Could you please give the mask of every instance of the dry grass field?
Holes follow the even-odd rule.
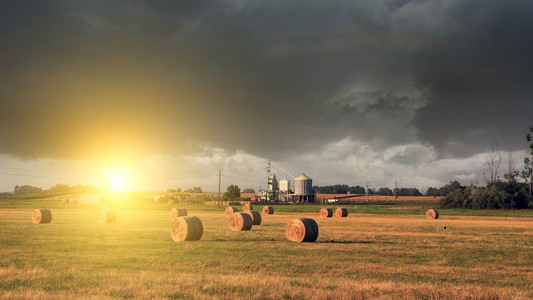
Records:
[[[374,214],[350,213],[347,218],[318,219],[318,205],[315,212],[276,212],[272,215],[263,215],[262,224],[244,232],[230,231],[223,209],[213,211],[189,210],[189,215],[196,215],[203,221],[204,233],[200,241],[178,243],[171,240],[169,211],[165,209],[128,210],[116,209],[117,223],[98,224],[98,208],[58,208],[52,210],[54,220],[49,224],[33,224],[31,220],[32,210],[25,208],[0,208],[0,298],[65,299],[77,298],[96,299],[131,298],[189,299],[232,298],[261,299],[527,299],[533,298],[533,219],[532,215],[506,217],[447,215],[443,210],[438,220],[427,220],[424,215],[402,214]],[[319,227],[319,235],[316,243],[291,243],[285,236],[285,223],[296,217],[315,218]],[[263,206],[253,207],[259,211]]]

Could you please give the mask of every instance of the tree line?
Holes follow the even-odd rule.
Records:
[[[524,166],[522,170],[518,170],[514,164],[511,151],[509,152],[507,162],[507,170],[504,175],[505,180],[501,180],[499,176],[499,172],[502,160],[500,152],[492,145],[487,154],[484,175],[486,186],[482,187],[471,186],[465,187],[460,186],[444,198],[440,200],[440,206],[444,208],[462,208],[485,209],[498,209],[503,208],[514,209],[533,208],[532,186],[533,184],[533,126],[530,126],[526,139],[529,150],[528,157],[523,158]]]
[[[44,190],[41,188],[29,185],[15,185],[13,193],[14,195],[35,194],[45,193],[48,194],[77,193],[93,193],[101,191],[100,189],[93,186],[87,185],[82,185],[80,184],[71,186],[66,184],[58,184],[46,190]]]
[[[366,190],[365,187],[357,185],[353,186],[350,186],[346,184],[334,184],[336,185],[316,186],[312,187],[313,192],[317,194],[365,194]],[[401,187],[396,190],[398,196],[420,196],[423,194],[416,188],[411,188]],[[394,191],[387,187],[382,187],[378,188],[368,188],[368,194],[391,196],[394,196]]]

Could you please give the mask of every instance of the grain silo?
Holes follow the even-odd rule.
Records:
[[[279,189],[278,184],[278,182],[276,178],[275,174],[272,173],[268,175],[268,191],[271,192],[275,192]]]
[[[286,192],[290,191],[290,181],[284,179],[279,181],[279,187],[281,192],[288,193]]]
[[[293,199],[293,201],[298,202],[316,202],[316,199],[312,189],[312,179],[303,174],[294,179],[295,183],[295,189]]]

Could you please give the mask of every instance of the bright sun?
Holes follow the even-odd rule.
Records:
[[[110,189],[114,192],[126,192],[129,186],[128,185],[128,181],[127,176],[125,172],[120,170],[114,170],[109,173],[109,185]]]

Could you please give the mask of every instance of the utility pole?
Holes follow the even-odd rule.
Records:
[[[366,182],[366,188],[365,192],[366,196],[366,200],[367,204],[369,202],[368,187],[368,186],[370,182]]]
[[[394,179],[394,205],[396,205],[396,201],[398,200],[398,180]]]
[[[218,201],[220,201],[220,197],[221,181],[221,170],[219,169],[218,175],[219,179],[218,190]]]

